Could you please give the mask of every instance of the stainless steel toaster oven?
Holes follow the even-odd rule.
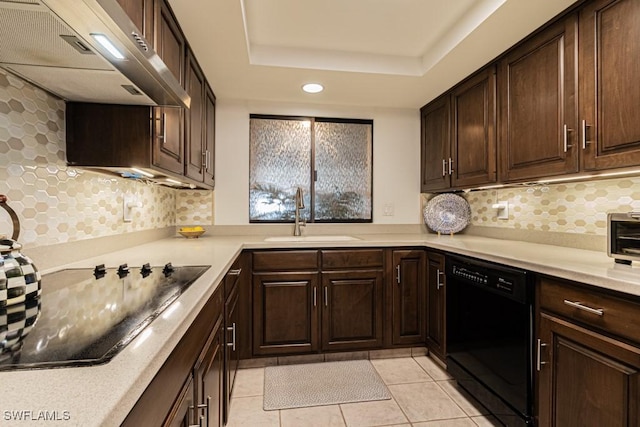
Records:
[[[607,252],[609,256],[614,258],[616,263],[629,264],[633,261],[640,261],[640,211],[625,213],[608,213],[608,239]]]

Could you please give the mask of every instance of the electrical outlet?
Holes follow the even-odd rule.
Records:
[[[132,222],[133,216],[133,208],[142,208],[142,203],[138,196],[128,193],[123,196],[123,222]]]
[[[394,204],[392,203],[385,203],[384,206],[383,212],[383,216],[394,216]]]
[[[510,219],[509,218],[509,205],[508,201],[500,201],[496,203],[491,206],[498,211],[496,215],[497,219],[506,220]]]

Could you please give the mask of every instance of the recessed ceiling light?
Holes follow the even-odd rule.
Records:
[[[315,83],[308,83],[302,86],[303,91],[307,92],[308,93],[317,93],[321,92],[325,89],[324,88],[321,84]]]

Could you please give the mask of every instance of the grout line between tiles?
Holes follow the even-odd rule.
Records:
[[[415,360],[414,356],[411,356],[411,359],[418,365],[421,370],[425,372],[425,373],[432,381],[436,382],[437,380],[431,376],[427,370],[419,363]],[[426,356],[424,357],[428,357],[430,356]]]

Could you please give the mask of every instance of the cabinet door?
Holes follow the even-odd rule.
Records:
[[[437,190],[447,189],[450,185],[449,162],[450,155],[449,151],[450,143],[450,95],[446,93],[421,109],[421,192],[427,192]]]
[[[431,252],[427,254],[427,302],[428,306],[427,311],[428,315],[427,320],[427,345],[430,351],[432,352],[443,360],[446,355],[446,333],[445,324],[446,314],[445,310],[446,306],[445,279],[445,257],[441,254]]]
[[[177,174],[184,174],[184,139],[183,132],[184,112],[183,108],[165,107],[156,107],[154,111],[154,125],[155,135],[153,149],[153,163],[157,166]],[[155,43],[155,50],[177,81],[184,85],[185,40],[169,8],[164,0],[159,0],[156,5],[155,22],[156,26]]]
[[[216,99],[211,89],[208,84],[205,84],[205,110],[204,127],[205,125],[204,136],[205,164],[204,183],[212,187],[216,186],[215,185],[215,115]]]
[[[171,410],[170,414],[164,422],[162,427],[190,427],[194,425],[197,425],[199,420],[194,420],[195,415],[194,408],[194,389],[193,378],[190,376],[186,384],[185,384]]]
[[[318,350],[318,303],[319,305],[318,273],[286,273],[262,273],[253,275],[253,351],[255,355],[288,354],[312,352]]]
[[[221,427],[223,424],[223,398],[224,362],[224,330],[222,322],[222,316],[220,316],[216,322],[209,340],[203,351],[204,355],[195,369],[197,381],[198,380],[196,392],[198,405],[201,407],[196,413],[198,419],[203,415],[205,421],[204,425],[211,427]]]
[[[580,10],[580,99],[581,139],[580,144],[584,147],[583,166],[586,170],[606,169],[640,165],[640,123],[637,112],[640,101],[640,68],[637,61],[640,56],[640,3],[636,0],[601,0],[589,2]]]
[[[452,187],[462,187],[492,183],[497,181],[496,164],[496,75],[495,66],[491,66],[453,89],[451,96],[452,120],[451,150],[452,164]]]
[[[393,250],[393,267],[394,279],[390,282],[392,301],[392,344],[419,344],[425,342],[425,317],[426,313],[425,300],[425,287],[426,259],[425,252],[421,250]]]
[[[238,307],[239,295],[238,287],[235,287],[228,299],[225,305],[225,327],[226,331],[225,350],[224,413],[225,424],[228,419],[232,393],[239,362],[238,335],[239,315],[240,311]]]
[[[383,332],[382,317],[382,292],[383,274],[382,270],[366,270],[362,271],[338,271],[322,273],[322,350],[352,350],[382,347]]]
[[[205,80],[202,72],[191,50],[187,50],[186,73],[186,89],[191,98],[190,109],[185,111],[185,146],[186,150],[185,157],[185,175],[195,180],[200,181],[204,181],[205,165],[205,153],[203,148],[204,134],[204,94]]]
[[[578,171],[577,121],[576,86],[576,44],[577,21],[574,14],[556,23],[509,53],[500,63],[498,73],[498,92],[500,97],[501,181],[523,180],[569,173]]]
[[[540,324],[540,339],[544,346],[539,350],[542,364],[539,373],[539,421],[537,425],[555,427],[597,427],[636,426],[640,425],[640,349],[601,335],[558,318],[542,313]]]
[[[153,47],[153,17],[154,9],[153,0],[117,0],[120,5],[132,21],[141,32],[141,34]]]

